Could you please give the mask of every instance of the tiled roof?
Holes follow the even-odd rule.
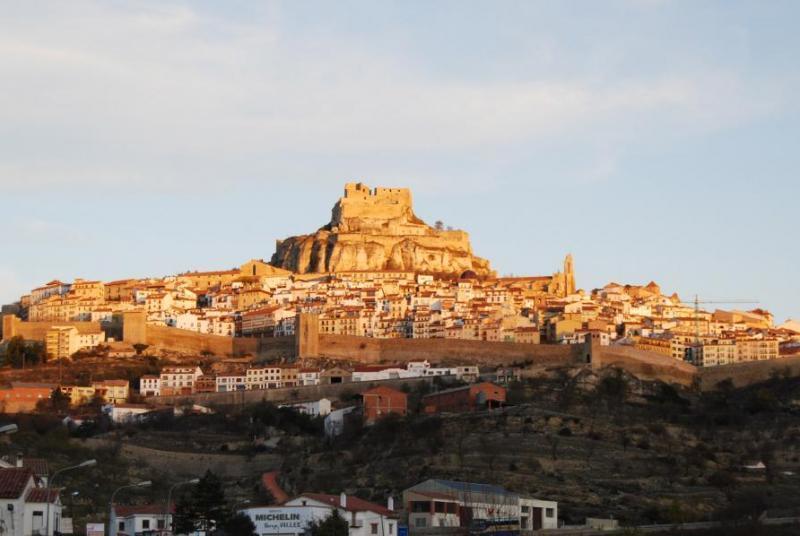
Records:
[[[23,467],[29,469],[37,476],[45,476],[49,474],[49,466],[47,460],[42,458],[23,458]]]
[[[25,499],[26,503],[48,503],[46,502],[55,503],[59,496],[59,490],[54,488],[31,488],[29,491]]]
[[[397,516],[395,512],[381,505],[370,502],[351,495],[346,495],[346,510],[351,512],[368,511],[374,512],[386,516]],[[340,496],[336,495],[323,494],[319,493],[303,493],[298,497],[304,497],[336,507],[340,507]]]
[[[32,471],[28,468],[9,468],[5,469],[0,469],[0,498],[5,499],[15,499],[19,498],[29,481],[33,475]]]

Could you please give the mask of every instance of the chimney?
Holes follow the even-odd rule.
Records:
[[[343,491],[340,495],[340,505],[341,507],[346,509],[347,505],[347,497],[345,493]]]
[[[15,463],[16,467],[20,468],[23,467],[23,454],[21,453],[17,453]]]
[[[394,501],[392,496],[389,496],[387,500],[387,509],[391,511],[394,511]]]

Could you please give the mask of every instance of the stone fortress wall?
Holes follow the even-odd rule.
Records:
[[[26,340],[44,342],[46,333],[52,326],[72,326],[77,328],[79,332],[84,333],[96,332],[103,331],[100,322],[76,321],[42,322],[33,322],[23,321],[15,315],[3,315],[2,322],[2,336],[3,340],[9,340],[15,336],[20,336]]]
[[[519,364],[566,366],[590,363],[593,368],[619,367],[645,380],[657,380],[688,386],[697,385],[704,390],[713,390],[720,381],[731,379],[737,387],[765,381],[777,373],[800,377],[800,356],[706,368],[697,368],[690,364],[665,356],[628,347],[602,346],[592,340],[584,345],[553,345],[443,339],[381,339],[319,333],[318,317],[310,313],[303,313],[298,317],[297,336],[276,338],[237,338],[203,334],[163,326],[147,325],[143,311],[124,313],[122,330],[124,343],[143,343],[155,349],[195,354],[210,352],[219,357],[252,355],[261,360],[320,358],[366,363],[403,363],[414,360],[425,360],[437,364],[465,363],[492,366]],[[97,322],[25,322],[12,315],[3,315],[3,341],[18,335],[28,340],[43,341],[47,331],[51,326],[72,325],[83,331],[97,331],[101,326]]]

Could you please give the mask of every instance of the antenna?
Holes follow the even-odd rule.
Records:
[[[696,349],[700,344],[700,324],[699,322],[700,304],[758,304],[759,300],[747,299],[737,299],[715,300],[701,300],[696,293],[692,302],[681,302],[682,304],[693,305],[694,309],[695,337],[694,345]],[[693,356],[694,359],[697,356]]]

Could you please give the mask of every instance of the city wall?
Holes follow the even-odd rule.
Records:
[[[557,363],[561,364],[579,362],[583,349],[570,345],[544,345],[452,339],[383,339],[338,335],[321,334],[319,338],[319,357],[368,363],[402,363],[410,361],[427,360],[433,363],[466,363],[484,365],[498,365],[527,362],[542,364]]]
[[[8,340],[15,336],[20,336],[27,340],[44,342],[46,336],[46,332],[53,326],[74,326],[81,332],[94,332],[101,331],[102,327],[99,322],[86,322],[74,321],[52,322],[32,322],[24,321],[13,315],[4,315],[2,319],[3,328],[2,331],[3,340]]]
[[[124,313],[123,332],[123,341],[132,344],[141,343],[153,348],[185,353],[201,354],[207,352],[217,356],[239,356],[247,354],[261,358],[276,359],[293,357],[295,353],[294,337],[262,338],[238,338],[205,334],[163,326],[147,324],[144,313],[138,312]]]
[[[701,368],[698,373],[702,390],[714,390],[719,382],[730,379],[736,387],[740,387],[768,380],[775,374],[787,374],[791,377],[800,377],[800,356],[793,356],[764,361],[753,361],[715,367]]]
[[[698,373],[698,369],[691,364],[666,356],[652,352],[648,352],[629,347],[591,345],[590,356],[592,367],[596,369],[609,366],[621,368],[643,380],[658,380],[666,382],[679,384],[687,387],[692,385]]]
[[[335,384],[323,384],[310,386],[292,387],[262,390],[250,390],[222,393],[196,393],[189,395],[151,397],[146,400],[156,405],[181,405],[187,403],[215,406],[230,406],[250,404],[266,401],[276,403],[299,401],[318,400],[322,398],[337,399],[342,393],[359,394],[373,387],[383,385],[400,389],[404,385],[412,388],[421,383],[431,383],[435,377],[419,377],[365,382],[351,382]]]

